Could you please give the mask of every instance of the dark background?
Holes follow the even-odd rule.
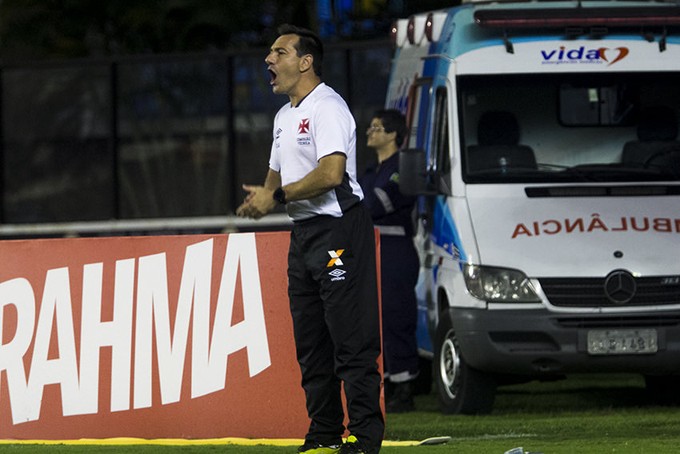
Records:
[[[373,112],[384,104],[393,49],[388,38],[391,21],[418,11],[441,7],[444,2],[375,0],[260,1],[252,0],[96,1],[2,0],[0,10],[0,223],[13,225],[178,218],[199,218],[232,215],[243,196],[241,183],[262,183],[266,172],[271,142],[271,124],[274,114],[287,99],[271,94],[264,59],[278,24],[287,22],[317,30],[325,40],[324,80],[346,99],[357,121],[359,173],[374,160],[373,152],[365,146],[365,131]]]
[[[397,18],[405,18],[414,13],[452,6],[458,2],[437,0],[148,0],[121,0],[106,2],[95,0],[3,0],[0,4],[0,57],[4,59],[30,60],[48,58],[71,58],[207,51],[248,48],[269,45],[275,37],[276,26],[282,23],[290,23],[315,30],[328,42],[387,38],[391,23]]]

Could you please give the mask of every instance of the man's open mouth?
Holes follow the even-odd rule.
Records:
[[[275,82],[277,78],[277,75],[273,70],[269,69],[268,70],[270,77],[270,85],[273,85]]]

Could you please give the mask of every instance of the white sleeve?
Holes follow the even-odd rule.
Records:
[[[312,123],[313,135],[316,147],[317,161],[323,157],[336,152],[341,152],[348,156],[350,149],[350,139],[353,135],[356,127],[354,119],[346,105],[342,99],[331,97],[326,97],[317,104],[314,113],[314,120]]]

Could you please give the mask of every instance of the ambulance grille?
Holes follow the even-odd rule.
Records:
[[[618,307],[668,305],[680,304],[680,276],[657,276],[653,277],[635,277],[635,289],[628,301],[624,302],[617,302],[608,297],[605,288],[605,278],[539,278],[540,284],[547,298],[552,305],[562,307]]]
[[[559,317],[555,319],[556,323],[565,328],[570,328],[605,329],[632,328],[638,328],[651,327],[655,328],[662,327],[671,327],[680,325],[680,318],[674,312],[670,315],[664,312],[663,315],[653,316],[634,315],[620,316],[604,316],[599,315],[586,317]]]

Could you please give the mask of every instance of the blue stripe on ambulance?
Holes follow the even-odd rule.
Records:
[[[462,264],[466,259],[466,254],[461,241],[455,222],[446,202],[446,196],[438,196],[435,201],[435,205],[433,208],[433,226],[431,236],[432,242],[437,245],[440,252],[443,251],[450,256],[450,258],[459,262],[459,265],[462,269]],[[417,344],[419,349],[428,352],[433,352],[431,340],[428,330],[428,314],[426,297],[424,289],[418,287],[425,284],[419,281],[416,291],[418,297],[418,319],[416,331]],[[430,276],[436,289],[436,286],[439,264],[437,263],[428,271],[433,274]]]
[[[459,262],[462,269],[462,262],[466,261],[466,254],[464,249],[452,215],[446,202],[446,196],[438,196],[435,203],[432,236],[432,241],[454,260]]]

